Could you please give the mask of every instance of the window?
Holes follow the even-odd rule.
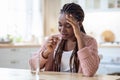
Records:
[[[120,8],[120,0],[109,0],[108,3],[108,7],[111,8]]]
[[[88,12],[89,11],[119,11],[120,9],[120,0],[78,0],[80,5],[82,6],[84,10]]]
[[[39,0],[0,0],[0,12],[1,10],[0,17],[0,38],[6,37],[8,35],[12,36],[14,39],[15,40],[17,38],[22,40],[29,41],[32,37],[33,36],[38,37],[42,37],[43,35],[42,19],[41,8],[41,1]]]
[[[66,3],[75,2],[73,3],[78,3],[78,0],[61,0],[61,6],[62,6]]]

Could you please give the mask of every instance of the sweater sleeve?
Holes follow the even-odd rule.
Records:
[[[46,40],[41,47],[39,51],[34,54],[29,60],[30,67],[33,69],[36,69],[38,67],[36,66],[39,60],[40,64],[39,62],[40,65],[40,69],[43,69],[45,66],[48,60],[49,59],[44,59],[46,58],[42,57],[42,52],[43,54],[46,49],[47,40]],[[60,35],[61,34],[57,34],[55,35],[59,37]],[[51,54],[52,54],[52,53],[51,52]]]
[[[80,63],[79,72],[82,72],[84,74],[82,75],[89,76],[93,76],[96,72],[98,68],[100,60],[99,59],[98,53],[96,40],[94,39],[90,39],[92,40],[89,40],[88,44],[86,44],[88,45],[83,48],[79,50],[77,54],[78,54],[78,59],[79,57]]]

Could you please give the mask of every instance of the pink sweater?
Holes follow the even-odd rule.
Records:
[[[98,55],[98,51],[97,44],[95,39],[91,37],[86,35],[87,34],[83,34],[84,41],[85,43],[85,47],[81,49],[77,52],[79,58],[80,64],[79,69],[79,73],[81,73],[86,76],[93,76],[96,72],[98,68],[100,60],[99,56]],[[48,63],[48,59],[44,59],[41,55],[41,54],[45,49],[45,43],[41,48],[39,52],[38,52],[31,58],[29,62],[31,67],[35,69],[36,69],[36,61],[40,55],[40,67],[43,68],[44,68],[44,67],[46,63],[47,61]]]

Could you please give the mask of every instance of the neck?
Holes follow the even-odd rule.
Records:
[[[67,51],[73,50],[75,46],[76,42],[76,40],[70,40],[68,39],[65,44],[65,46],[64,50]]]
[[[76,37],[74,36],[72,37],[67,39],[68,42],[75,42],[76,41]]]

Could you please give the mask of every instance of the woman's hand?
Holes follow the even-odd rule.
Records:
[[[72,15],[66,15],[67,22],[72,26],[76,39],[79,35],[80,37],[80,31],[81,33],[80,29],[80,25],[81,23],[76,20]]]
[[[80,27],[82,26],[82,22],[79,21],[79,22],[70,14],[71,15],[66,15],[66,19],[68,23],[72,26],[74,33],[75,37],[77,38],[78,48],[79,49],[83,48],[85,45],[85,44],[82,37]]]
[[[58,35],[53,35],[49,37],[46,42],[46,49],[43,54],[43,56],[47,58],[50,53],[53,53],[56,47],[58,42],[59,42],[60,39]]]

